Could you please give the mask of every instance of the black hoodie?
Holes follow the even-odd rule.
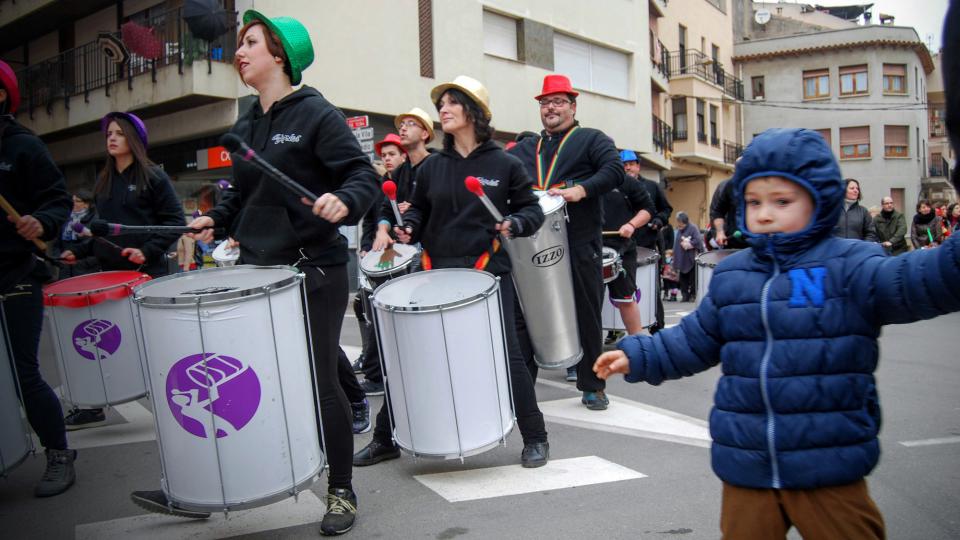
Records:
[[[348,259],[346,239],[338,233],[338,226],[357,224],[373,202],[379,187],[377,175],[346,123],[344,115],[313,88],[305,86],[273,104],[265,114],[257,100],[242,114],[231,131],[239,136],[264,159],[315,194],[333,193],[348,207],[348,214],[343,222],[335,224],[313,215],[311,207],[301,203],[300,197],[278,184],[252,165],[239,159],[233,161],[234,186],[227,189],[222,202],[208,213],[218,227],[227,228],[241,245],[241,262],[251,264],[292,264],[301,259],[301,247],[308,259],[304,264],[319,266],[345,264]]]
[[[9,115],[0,115],[0,194],[22,215],[30,215],[39,221],[43,228],[41,239],[48,241],[57,237],[68,218],[72,207],[72,199],[66,190],[63,176],[42,141],[30,131],[19,124]],[[4,293],[7,287],[15,284],[32,270],[35,259],[32,255],[37,249],[33,243],[22,238],[16,231],[16,227],[3,215],[0,219],[0,294]]]
[[[529,236],[539,229],[544,220],[538,199],[531,189],[532,183],[519,160],[504,153],[500,147],[491,141],[486,141],[465,158],[455,151],[441,151],[421,163],[417,175],[417,185],[411,206],[404,216],[405,224],[413,229],[413,241],[420,241],[437,268],[470,266],[484,253],[489,251],[497,234],[495,229],[496,221],[476,195],[466,189],[464,179],[468,176],[476,176],[483,186],[484,192],[504,217],[510,218],[512,222],[511,231],[514,236]],[[501,274],[510,270],[510,262],[502,248],[489,262],[485,270],[494,274]]]
[[[437,150],[430,148],[426,157],[414,166],[411,162],[409,158],[403,163],[393,172],[392,177],[397,186],[396,199],[398,203],[412,201],[417,182],[417,171]],[[396,220],[389,199],[384,197],[381,204],[379,216],[380,221],[385,221],[389,224],[391,230],[396,224]]]

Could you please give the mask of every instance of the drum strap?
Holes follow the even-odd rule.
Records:
[[[494,238],[490,249],[479,256],[473,264],[473,268],[477,270],[484,270],[487,266],[492,256],[499,251],[501,244],[498,238]],[[421,254],[421,266],[424,271],[432,270],[433,268],[432,260],[425,248]]]
[[[542,139],[538,140],[536,151],[537,183],[534,189],[544,191],[550,188],[553,178],[558,158],[566,143],[573,134],[579,129],[579,125],[574,125],[562,138],[545,174],[544,171],[544,161],[541,153]]]

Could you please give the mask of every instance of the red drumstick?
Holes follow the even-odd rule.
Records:
[[[397,185],[391,180],[386,180],[382,186],[383,193],[387,196],[390,201],[398,226],[402,228],[404,225],[396,200]]]
[[[490,200],[484,193],[482,185],[479,180],[479,179],[474,176],[466,176],[464,183],[466,188],[478,197],[497,222],[500,223],[504,221],[504,217],[502,215]]]

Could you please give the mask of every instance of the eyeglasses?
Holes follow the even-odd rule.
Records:
[[[567,99],[559,98],[553,98],[551,99],[543,99],[539,100],[540,108],[546,108],[552,105],[557,108],[560,108],[568,104],[572,103],[572,101]]]
[[[400,128],[401,127],[420,127],[420,123],[414,120],[404,120],[399,123]]]

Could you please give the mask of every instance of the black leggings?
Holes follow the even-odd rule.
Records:
[[[338,361],[337,368],[338,380],[347,398],[350,403],[358,403],[363,402],[366,397],[364,390],[360,385],[345,352],[340,348],[338,352]]]
[[[317,390],[322,420],[324,450],[330,466],[328,479],[329,487],[352,489],[352,459],[353,449],[352,416],[348,400],[339,382],[338,373],[339,342],[340,332],[348,298],[348,281],[346,265],[315,267],[305,266],[300,269],[306,274],[307,308],[317,382]]]

